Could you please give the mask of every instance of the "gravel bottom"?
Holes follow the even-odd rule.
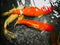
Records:
[[[13,43],[16,45],[49,45],[49,41],[48,43],[49,37],[49,33],[47,32],[41,33],[41,31],[39,31],[33,28],[28,28],[27,26],[23,25],[20,26],[19,24],[15,29],[15,32],[14,32],[16,35],[17,36],[15,40],[13,40]]]
[[[16,38],[14,39],[8,40],[11,42],[15,45],[50,45],[49,42],[49,37],[50,39],[49,35],[51,33],[46,31],[42,33],[40,33],[42,32],[36,29],[31,27],[27,27],[26,25],[16,25],[15,29],[13,26],[16,21],[15,21],[8,26],[9,31],[14,32],[16,36]],[[24,17],[27,19],[40,21],[44,22],[45,18],[46,17],[42,17],[40,20],[38,17],[32,17],[34,18],[28,17]]]

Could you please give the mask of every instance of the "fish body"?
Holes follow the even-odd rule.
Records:
[[[42,15],[46,14],[44,15],[51,13],[53,11],[53,7],[45,7],[45,6],[41,8],[40,9],[36,7],[32,7],[24,8],[20,10],[21,9],[15,10],[14,10],[10,13],[15,14],[22,14],[28,16],[38,16]]]
[[[51,31],[55,29],[54,28],[52,25],[45,23],[33,20],[23,19],[25,20],[19,20],[18,19],[17,24],[23,24],[28,26],[31,27],[35,28],[39,30]]]

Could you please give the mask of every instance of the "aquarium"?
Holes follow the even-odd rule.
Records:
[[[60,1],[58,0],[1,0],[1,13],[0,17],[2,17],[0,19],[1,23],[0,21],[1,27],[1,31],[0,29],[1,35],[0,33],[1,37],[1,45],[5,45],[3,44],[8,45],[53,45],[53,43],[54,42],[52,38],[54,33],[55,37],[54,39],[56,43],[54,43],[55,44],[56,44],[60,45],[58,44],[60,39],[59,37],[60,35]]]

